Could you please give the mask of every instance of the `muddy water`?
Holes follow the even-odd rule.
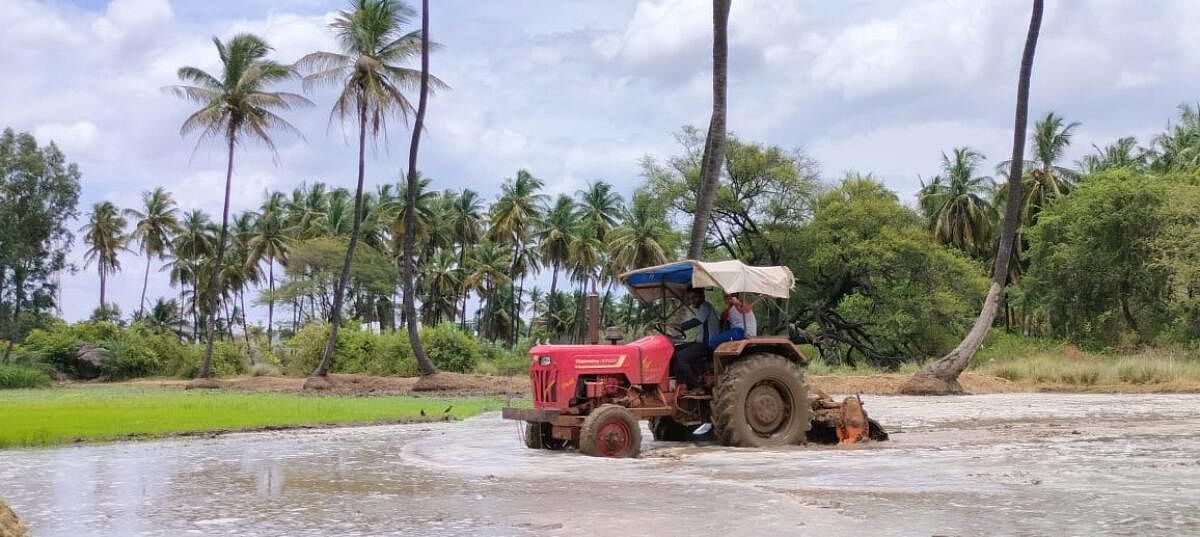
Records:
[[[865,397],[868,410],[894,432],[892,442],[851,449],[809,448],[763,451],[680,444],[655,444],[646,432],[643,459],[607,460],[523,449],[516,424],[491,415],[447,425],[374,427],[317,431],[244,434],[221,437],[0,452],[0,491],[36,535],[481,535],[867,535],[1200,535],[1200,396],[999,394],[954,398]]]

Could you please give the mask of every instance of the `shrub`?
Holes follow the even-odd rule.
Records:
[[[335,372],[380,375],[415,376],[417,369],[406,335],[400,332],[375,335],[351,325],[340,328],[330,369]],[[297,332],[285,345],[282,359],[285,370],[291,375],[302,376],[310,374],[320,361],[328,335],[328,325],[323,323],[310,323]]]
[[[451,324],[443,324],[435,327],[426,327],[421,330],[421,341],[426,352],[435,366],[443,370],[464,373],[472,371],[476,365],[484,355],[484,347],[474,338],[460,331]]]
[[[36,368],[22,365],[10,365],[0,365],[0,389],[29,388],[45,387],[51,385],[51,378],[46,372]]]
[[[148,346],[134,338],[122,338],[103,342],[100,346],[108,351],[107,358],[102,362],[101,377],[106,380],[119,380],[156,375],[160,373],[162,364],[159,358]]]
[[[255,377],[266,376],[273,377],[282,375],[279,368],[274,365],[262,362],[258,362],[251,366],[250,371],[251,376]]]

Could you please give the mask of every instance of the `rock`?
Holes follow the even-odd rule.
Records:
[[[111,356],[111,353],[106,349],[87,343],[80,343],[77,348],[74,360],[74,367],[77,377],[83,379],[93,379],[99,377],[104,364]]]
[[[28,537],[28,533],[25,527],[21,523],[14,512],[10,509],[6,503],[0,500],[0,537]]]

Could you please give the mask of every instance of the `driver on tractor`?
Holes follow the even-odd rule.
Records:
[[[681,332],[698,327],[694,342],[683,345],[677,348],[672,358],[671,364],[674,376],[692,392],[703,392],[697,369],[702,368],[713,350],[709,345],[710,340],[719,333],[719,321],[714,309],[705,299],[705,291],[701,288],[690,288],[686,296],[688,304],[695,312],[695,316],[681,324],[674,324],[669,326]]]

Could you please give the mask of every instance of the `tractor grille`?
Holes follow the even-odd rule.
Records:
[[[533,394],[534,403],[557,403],[557,369],[536,369],[531,371],[531,382]]]

